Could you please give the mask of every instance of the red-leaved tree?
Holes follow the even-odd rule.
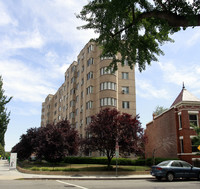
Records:
[[[111,161],[115,154],[115,148],[118,143],[119,149],[120,154],[132,153],[136,154],[140,154],[144,152],[144,140],[143,129],[141,128],[141,124],[139,120],[139,116],[138,115],[134,118],[130,115],[126,113],[119,114],[121,113],[115,109],[106,108],[102,110],[97,114],[91,117],[91,122],[86,129],[86,133],[89,135],[83,140],[83,147],[85,151],[89,150],[89,151],[93,152],[97,151],[106,154],[108,161],[108,167],[110,167]]]
[[[49,123],[46,127],[34,128],[27,130],[27,133],[22,135],[20,139],[20,142],[17,144],[12,148],[12,152],[14,152],[18,153],[18,158],[23,160],[29,158],[32,153],[36,154],[37,158],[42,159],[44,159],[51,162],[58,162],[64,158],[65,156],[72,155],[76,155],[78,152],[80,139],[79,138],[78,132],[73,128],[71,126],[67,120],[59,122],[55,125]]]
[[[38,158],[44,159],[51,162],[56,162],[60,161],[65,157],[69,155],[75,155],[78,153],[79,145],[79,138],[78,133],[75,129],[71,127],[68,121],[62,121],[54,125],[49,124],[45,127],[41,128],[38,134],[37,139],[37,148],[36,146],[35,151],[36,153]]]

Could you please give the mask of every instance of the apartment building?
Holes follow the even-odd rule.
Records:
[[[70,121],[71,125],[79,131],[80,137],[85,137],[85,127],[90,123],[92,115],[99,113],[100,110],[105,107],[116,108],[121,112],[125,112],[135,116],[136,114],[135,80],[135,71],[129,68],[127,61],[124,62],[124,66],[119,65],[118,70],[114,73],[107,69],[107,67],[111,62],[113,57],[102,57],[100,48],[95,43],[90,41],[86,44],[77,57],[77,61],[74,61],[65,72],[65,80],[55,94],[50,94],[46,97],[45,102],[42,103],[42,107],[41,126],[43,127],[50,123],[56,123],[62,120],[66,119]],[[119,54],[115,55],[119,58],[121,58]]]

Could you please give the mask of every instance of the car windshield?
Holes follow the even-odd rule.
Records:
[[[167,166],[168,165],[170,161],[166,161],[159,163],[158,166]]]

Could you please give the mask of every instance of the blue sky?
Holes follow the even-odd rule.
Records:
[[[0,0],[0,74],[3,78],[5,94],[13,97],[12,101],[7,105],[8,111],[11,111],[11,118],[5,138],[6,146],[6,150],[10,150],[19,140],[20,136],[25,133],[28,128],[40,126],[41,112],[41,105],[45,98],[50,93],[54,93],[64,81],[64,73],[68,67],[76,58],[79,52],[84,46],[95,34],[90,30],[85,31],[75,29],[84,23],[77,19],[74,13],[79,13],[83,5],[87,4],[87,0],[5,0]],[[161,49],[165,52],[164,56],[159,57],[159,62],[154,62],[141,73],[136,70],[136,90],[137,112],[144,128],[147,123],[152,120],[152,113],[157,105],[163,106],[169,108],[181,90],[183,81],[188,90],[196,96],[200,98],[200,50],[199,46],[200,42],[200,28],[191,28],[173,35],[174,43],[168,43],[163,45]]]

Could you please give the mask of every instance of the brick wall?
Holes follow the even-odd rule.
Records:
[[[148,123],[146,128],[145,133],[147,137],[147,143],[145,146],[145,156],[146,158],[153,157],[154,153],[154,157],[171,158],[177,158],[177,130],[176,126],[175,109],[173,108],[156,117],[155,117],[152,122]]]

